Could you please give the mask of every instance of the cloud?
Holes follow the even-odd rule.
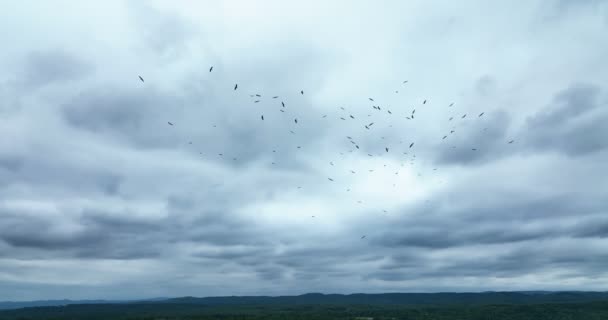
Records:
[[[528,119],[525,133],[530,147],[536,150],[541,149],[555,150],[571,156],[583,155],[601,150],[607,147],[608,143],[602,138],[608,133],[602,124],[608,119],[608,114],[605,107],[608,102],[602,90],[596,86],[585,84],[576,84],[559,92],[554,98],[550,106],[546,107]]]
[[[351,292],[553,289],[590,290],[605,288],[606,189],[606,113],[605,22],[602,5],[535,2],[524,5],[484,6],[472,1],[438,5],[424,2],[390,2],[380,7],[367,2],[305,3],[228,1],[216,4],[110,2],[88,3],[90,11],[68,2],[43,8],[37,20],[27,18],[33,7],[26,2],[0,9],[1,30],[24,30],[21,38],[0,54],[0,66],[10,71],[0,76],[0,265],[0,296],[14,300],[64,298],[142,298],[153,296],[272,294]],[[84,13],[67,17],[67,9]]]

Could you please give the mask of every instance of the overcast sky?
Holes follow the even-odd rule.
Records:
[[[87,298],[124,299],[162,296],[271,295],[307,293],[402,292],[513,290],[605,290],[608,285],[608,56],[608,1],[595,1],[195,1],[1,1],[0,10],[0,300]]]

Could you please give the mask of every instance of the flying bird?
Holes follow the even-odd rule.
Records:
[[[375,100],[371,98],[367,98],[371,101],[373,101]]]
[[[464,119],[466,116],[466,114],[465,114],[460,118]]]
[[[238,86],[238,84],[235,84],[234,89],[235,90],[237,90]]]
[[[442,139],[446,139],[447,137],[447,135],[442,138]]]
[[[261,120],[264,120],[264,116],[262,114],[261,116]]]
[[[360,238],[363,239],[367,237],[364,235]]]
[[[259,103],[261,101],[259,100],[255,100],[254,103]]]
[[[173,126],[173,123],[172,122],[168,122],[169,125]]]
[[[298,122],[297,117],[296,119],[295,117],[294,121],[297,125]]]
[[[275,99],[279,97],[278,96],[274,96],[271,98]]]
[[[285,108],[285,105],[283,101],[281,103],[283,108],[284,106]]]
[[[513,140],[511,140],[507,143],[511,144],[515,141]]]
[[[412,142],[409,147],[410,148],[412,148],[414,144],[414,142]]]
[[[213,66],[211,66],[209,70],[209,72],[212,72],[213,68]]]
[[[479,117],[483,116],[485,112],[481,112],[483,113],[480,113],[478,117]]]
[[[355,117],[351,115],[350,114],[350,118],[355,119]]]
[[[403,80],[403,83],[407,83],[408,81],[409,80],[405,80],[404,82]]]
[[[259,94],[255,94],[256,97],[261,97],[261,95]]]
[[[328,178],[329,181],[335,181],[331,178]]]
[[[453,103],[454,102],[450,103],[449,107],[451,107],[455,104]]]
[[[302,89],[301,92],[302,96],[304,93],[304,91]]]
[[[144,80],[140,75],[139,78],[141,81],[142,82],[144,82]]]
[[[390,151],[389,150],[389,148],[387,147],[385,147],[386,152]]]
[[[426,104],[427,100],[425,100],[424,99],[423,104]]]

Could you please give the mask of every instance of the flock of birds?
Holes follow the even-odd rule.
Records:
[[[346,136],[346,138],[351,144],[353,149],[351,149],[347,152],[354,152],[361,149],[360,145],[350,136]],[[383,109],[380,105],[376,105],[374,99],[370,97],[368,99],[372,104],[371,108],[377,111],[382,111]],[[262,95],[256,93],[249,96],[254,99],[252,103],[260,103]],[[405,119],[410,120],[414,120],[415,118],[416,108],[411,111],[412,112],[405,115]],[[374,123],[373,121],[363,125],[366,130],[371,130]],[[455,133],[455,128],[452,128],[449,133],[443,136],[442,140],[448,139],[448,136]],[[280,102],[281,107],[279,111],[284,113],[286,108],[285,101]],[[414,164],[414,160],[416,159],[416,155],[413,152],[411,155],[410,164]],[[410,142],[408,149],[412,149],[415,145],[415,142]],[[355,115],[349,114],[348,118],[352,120],[356,119]],[[340,120],[346,121],[348,117],[344,116],[339,116]],[[238,84],[234,84],[233,91],[239,90]],[[485,112],[482,112],[477,115],[478,119],[484,116]],[[264,114],[260,114],[260,121],[265,121]],[[293,118],[294,125],[298,125],[298,118]],[[468,116],[465,112],[459,119],[464,119]],[[168,126],[174,126],[174,122],[167,121]],[[388,153],[390,149],[388,146],[384,148],[384,152]],[[146,81],[144,79],[140,74],[139,79],[142,83]],[[393,111],[386,109],[387,114],[393,115]],[[331,182],[336,181],[331,177],[326,178]],[[447,120],[450,122],[454,120],[453,115]],[[402,82],[403,86],[408,83],[408,79]],[[422,101],[422,105],[426,105],[427,101],[426,99]],[[454,106],[453,102],[448,105],[449,109]],[[327,118],[327,114],[323,114],[320,118]],[[272,99],[278,99],[280,96],[272,96]],[[506,143],[511,144],[515,141],[514,140],[510,140]],[[300,90],[299,94],[304,95],[304,90]],[[215,67],[211,66],[209,72],[213,71]],[[345,107],[340,107],[341,111],[346,111]],[[360,239],[365,239],[367,235],[362,235]],[[333,160],[328,163],[332,166],[334,166]],[[477,148],[471,148],[471,151],[477,151]],[[219,157],[223,157],[223,153],[219,153]],[[370,157],[374,155],[370,153],[366,154]],[[353,174],[357,173],[353,170],[349,171]],[[295,134],[294,130],[290,130],[290,133]],[[408,155],[408,152],[403,152],[404,155]],[[374,170],[370,168],[369,172],[373,172]],[[394,93],[400,93],[397,89]],[[340,151],[341,156],[345,154]],[[368,118],[373,115],[368,114]],[[402,162],[400,166],[405,166]],[[303,187],[298,186],[298,190]],[[301,145],[296,147],[300,149]],[[271,151],[275,153],[276,149]],[[394,174],[398,175],[399,171]],[[272,162],[273,166],[276,162]],[[346,191],[350,191],[350,187]],[[312,218],[316,218],[313,214]],[[433,171],[437,170],[435,167]],[[382,210],[386,213],[388,211]],[[388,126],[392,128],[392,125]],[[484,128],[485,131],[488,128]],[[188,143],[192,145],[192,142]],[[454,145],[452,148],[456,148]],[[236,161],[236,158],[232,159]],[[357,202],[361,204],[361,201]]]

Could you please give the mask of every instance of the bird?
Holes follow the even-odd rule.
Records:
[[[304,91],[302,89],[301,92],[302,96],[304,93]]]
[[[261,97],[261,95],[259,94],[255,94],[256,97]]]
[[[409,147],[410,148],[412,148],[414,144],[414,142],[412,142]]]
[[[333,162],[329,162],[329,164],[333,166],[334,165]]]
[[[139,78],[141,81],[142,82],[144,82],[144,80],[140,75]]]
[[[280,112],[286,112],[282,109],[280,109]]]
[[[234,89],[235,90],[237,90],[238,86],[238,84],[235,84]]]
[[[391,114],[393,113],[389,110],[386,111],[390,114]]]
[[[211,66],[209,70],[209,72],[212,72],[213,68],[213,66]]]
[[[331,178],[328,178],[329,181],[335,181]]]
[[[426,104],[427,100],[425,100],[424,99],[423,104]]]
[[[451,117],[450,116],[449,121],[453,120],[453,117]]]
[[[485,112],[481,112],[483,113],[480,113],[478,117],[479,117],[483,116]]]
[[[465,114],[460,118],[464,119],[466,116],[466,114]]]
[[[444,135],[442,139],[446,139],[447,138],[447,134],[445,137]]]
[[[351,170],[350,170],[352,174],[353,173],[354,175],[355,171]]]
[[[375,99],[369,98],[368,99],[373,102],[374,100]]]
[[[387,147],[385,147],[386,152],[390,151],[389,150],[389,148]]]
[[[323,115],[322,118],[326,118],[327,116],[328,115]]]
[[[403,83],[407,83],[408,81],[409,80],[405,80],[404,82],[403,80]]]
[[[279,97],[278,96],[274,96],[271,98],[275,99]]]
[[[453,103],[454,102],[450,103],[449,107],[451,107],[455,104]]]
[[[281,103],[283,108],[284,106],[285,108],[285,105],[283,101]]]
[[[341,117],[339,118],[342,120],[347,120],[345,118]]]
[[[511,140],[507,143],[511,144],[515,141],[513,140]]]
[[[261,101],[259,100],[255,100],[254,103],[259,103]]]
[[[355,117],[351,115],[350,114],[350,118],[355,119]]]
[[[261,120],[264,120],[264,116],[262,114],[261,116]]]
[[[363,239],[367,237],[364,235],[360,238]]]
[[[476,151],[477,149],[476,148],[472,148],[472,151]]]
[[[297,117],[296,119],[295,117],[294,121],[297,125],[298,122]]]
[[[172,122],[168,122],[169,125],[173,126],[173,123]]]

